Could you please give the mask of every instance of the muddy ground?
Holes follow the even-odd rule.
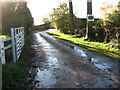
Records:
[[[77,53],[73,50],[74,46],[72,47],[67,46],[64,44],[58,39],[54,38],[46,33],[45,31],[35,31],[33,34],[34,39],[33,39],[31,47],[32,52],[33,56],[31,58],[29,62],[29,69],[30,79],[32,82],[29,86],[29,88],[33,89],[42,88],[119,88],[120,86],[119,82],[120,80],[118,74],[117,66],[112,69],[115,69],[115,72],[108,72],[107,69],[104,69],[104,70],[96,66],[95,63],[92,63],[92,58],[88,57],[86,58],[84,54],[85,53],[79,54],[75,54]],[[96,57],[95,52],[90,54],[92,54],[93,57],[95,55]],[[117,63],[113,64],[116,65],[117,65]]]

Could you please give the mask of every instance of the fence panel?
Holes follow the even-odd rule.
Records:
[[[24,28],[22,27],[20,28],[15,28],[15,34],[16,40],[15,38],[16,50],[16,59],[18,60],[20,56],[22,51],[22,47],[24,46]]]
[[[11,28],[11,37],[6,39],[1,38],[0,41],[0,45],[1,51],[0,55],[1,59],[1,63],[4,64],[6,63],[5,58],[5,50],[6,50],[12,47],[12,50],[13,60],[15,64],[17,59],[18,60],[20,56],[22,51],[22,47],[24,46],[24,28],[22,27],[19,28]],[[11,40],[12,42],[13,43],[7,46],[4,46],[4,44],[6,41],[10,41]]]

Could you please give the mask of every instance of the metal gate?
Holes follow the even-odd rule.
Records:
[[[1,63],[4,64],[6,63],[5,58],[5,50],[6,50],[12,47],[13,60],[16,64],[16,60],[18,60],[20,56],[22,51],[22,47],[24,46],[24,27],[19,27],[21,28],[11,28],[11,37],[6,39],[1,38],[0,40],[1,52],[0,56],[1,58]],[[4,44],[6,41],[10,41],[11,39],[12,44],[8,45],[9,46],[4,46]]]

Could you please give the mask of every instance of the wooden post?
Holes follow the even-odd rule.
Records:
[[[5,39],[1,38],[1,63],[4,64],[6,63],[5,59],[5,55],[4,46],[4,41],[3,40]]]
[[[11,32],[12,44],[12,48],[13,60],[15,64],[16,62],[16,57],[15,46],[14,33],[14,28],[11,28]]]
[[[70,19],[70,25],[71,29],[70,27],[71,31],[71,35],[73,35],[75,30],[74,19],[73,11],[72,0],[69,0],[69,7]]]

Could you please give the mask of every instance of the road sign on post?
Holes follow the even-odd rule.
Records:
[[[94,21],[94,16],[92,14],[92,0],[87,0],[87,22],[86,31],[86,35],[87,39],[88,39],[92,40],[94,37],[93,31],[92,28],[92,21]]]
[[[70,27],[71,31],[71,34],[75,34],[74,33],[75,28],[74,21],[73,8],[72,4],[72,0],[69,0],[69,7],[70,19],[70,23],[71,29]]]
[[[87,21],[94,21],[94,16],[92,15],[87,15]]]

